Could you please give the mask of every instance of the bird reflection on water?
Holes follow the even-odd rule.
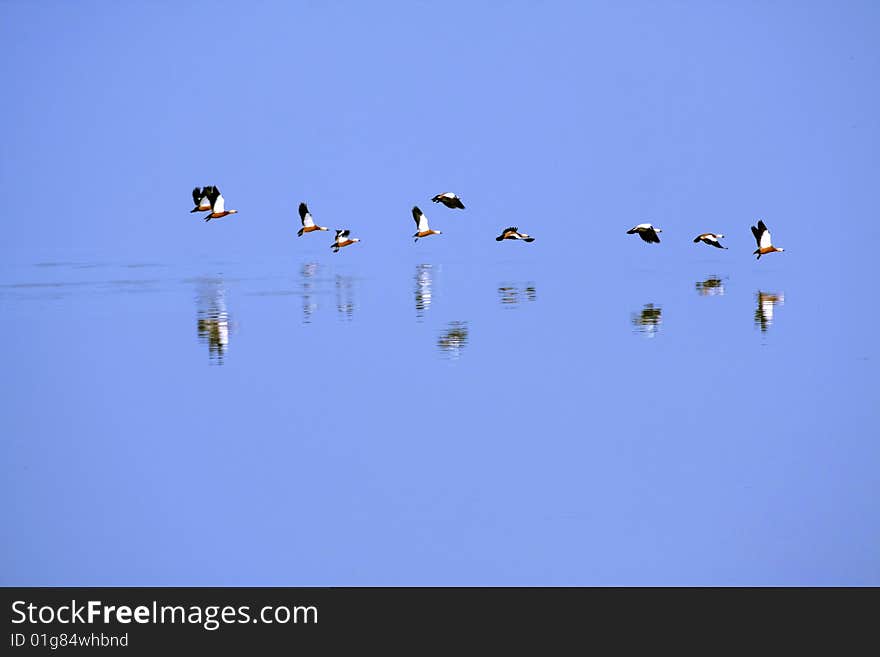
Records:
[[[515,307],[522,302],[532,302],[536,300],[537,296],[536,289],[534,283],[527,283],[523,285],[507,283],[498,286],[499,302],[506,307]]]
[[[424,317],[425,312],[429,309],[432,302],[433,265],[429,264],[420,264],[416,266],[415,281],[415,289],[414,287],[416,316],[419,321]]]
[[[318,269],[317,263],[304,263],[301,269],[302,287],[303,292],[302,301],[303,323],[307,324],[311,323],[313,314],[318,309],[318,304],[313,299],[314,283],[313,279]]]
[[[336,293],[336,302],[337,310],[341,319],[352,320],[355,307],[354,301],[353,282],[353,278],[349,276],[336,275],[335,283]]]
[[[651,303],[644,306],[640,313],[634,313],[632,317],[632,322],[635,328],[635,332],[642,334],[647,337],[654,337],[659,329],[659,326],[662,320],[662,308]]]
[[[222,365],[229,344],[230,326],[230,320],[225,301],[226,293],[222,279],[204,279],[201,283],[197,296],[197,334],[200,342],[207,343],[209,350],[209,359],[212,364]]]
[[[700,296],[723,296],[725,292],[724,282],[716,276],[713,275],[703,281],[699,281],[695,283],[695,288]]]
[[[459,358],[463,349],[467,345],[469,336],[468,326],[467,322],[461,321],[454,321],[449,323],[446,330],[439,338],[437,342],[437,346],[441,353],[453,359]]]
[[[755,326],[759,327],[762,332],[766,332],[773,324],[774,308],[777,304],[784,305],[784,293],[767,293],[759,290],[756,294],[757,302],[757,307],[754,314],[754,320]]]

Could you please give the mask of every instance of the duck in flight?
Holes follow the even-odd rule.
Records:
[[[519,232],[517,227],[509,227],[504,229],[500,235],[495,240],[500,242],[506,239],[521,240],[528,242],[532,242],[536,239],[527,234]]]
[[[340,249],[360,241],[360,239],[350,237],[350,230],[347,229],[343,230],[336,230],[335,242],[331,245],[334,253],[338,253]]]
[[[781,252],[785,249],[773,247],[770,233],[763,221],[759,220],[757,226],[752,226],[751,230],[756,240],[758,248],[752,253],[757,255],[757,259],[764,255],[774,252]]]
[[[412,214],[417,227],[417,231],[414,235],[414,242],[417,242],[419,238],[424,238],[429,236],[442,234],[442,232],[430,229],[426,215],[417,206],[412,207]]]
[[[219,189],[215,186],[210,188],[207,196],[211,205],[211,213],[205,217],[205,222],[215,219],[224,217],[239,212],[235,209],[227,210],[225,208],[225,201]]]
[[[657,234],[663,230],[654,227],[649,223],[643,223],[635,226],[626,232],[629,234],[638,234],[644,242],[653,243],[660,243],[660,240]]]
[[[206,211],[212,210],[210,201],[208,197],[209,193],[213,193],[214,187],[212,186],[207,186],[202,188],[196,187],[192,190],[192,195],[195,206],[190,212],[192,213]]]
[[[302,228],[297,232],[297,236],[300,237],[305,233],[316,231],[327,231],[328,227],[323,227],[316,225],[305,202],[301,202],[298,209],[302,224]]]
[[[708,245],[723,249],[727,249],[727,247],[722,246],[719,241],[719,240],[725,236],[723,234],[703,233],[694,238],[693,242],[696,243],[702,242]]]
[[[444,193],[434,196],[431,200],[435,203],[441,203],[451,209],[466,209],[459,197],[455,193],[449,192]]]

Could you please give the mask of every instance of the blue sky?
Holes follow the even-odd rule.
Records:
[[[0,2],[4,94],[0,176],[4,238],[0,243],[1,354],[11,373],[2,382],[8,500],[5,536],[6,584],[429,584],[878,583],[877,408],[873,251],[880,166],[879,7],[873,2],[622,2],[36,3]],[[195,334],[196,317],[212,293],[223,298],[234,324],[224,365],[216,367]],[[331,232],[296,238],[298,202],[306,200],[319,224],[348,229],[363,242],[333,256]],[[235,216],[206,224],[190,213],[192,186],[218,184]],[[754,261],[750,226],[761,217],[787,252]],[[767,334],[754,328],[755,294],[761,290],[786,296]],[[438,356],[437,342],[454,322],[467,322],[470,340],[457,361]],[[413,310],[413,291],[423,264],[432,264],[433,303],[422,319]],[[314,264],[318,306],[313,325],[302,324],[303,265]],[[631,317],[650,302],[663,308],[656,339],[634,334]],[[419,204],[443,235],[413,244],[412,205]],[[661,245],[647,245],[624,231],[645,220],[663,228]],[[536,300],[503,308],[500,287],[535,288]],[[700,298],[694,285],[715,273],[726,281],[724,296]],[[429,201],[440,191],[457,191],[468,209],[454,212]],[[533,244],[494,242],[508,224],[537,236]],[[729,252],[691,243],[703,231],[724,232]],[[349,293],[356,311],[348,320],[333,307]]]

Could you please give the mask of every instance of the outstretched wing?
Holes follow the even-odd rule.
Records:
[[[424,232],[429,230],[429,227],[427,218],[424,214],[417,206],[412,207],[412,214],[417,227],[417,232]]]
[[[660,243],[659,237],[653,227],[650,227],[639,231],[639,236],[645,241],[649,243]]]
[[[760,239],[758,240],[758,244],[759,248],[767,248],[772,246],[771,236],[769,231],[762,220],[758,222],[758,229],[760,233]]]
[[[344,229],[346,230],[337,230],[336,233],[336,241],[339,242],[341,237],[342,238],[346,238],[350,235],[350,230],[348,229]]]
[[[212,209],[213,213],[223,213],[225,210],[225,201],[222,195],[218,193],[212,204]]]
[[[220,190],[215,186],[209,186],[203,189],[203,196],[206,196],[212,208],[220,195]]]
[[[192,192],[193,201],[196,206],[199,206],[201,200],[203,196],[203,190],[198,187],[195,187]]]
[[[301,202],[298,209],[301,220],[303,227],[311,227],[315,225],[315,224],[306,204],[307,203]]]
[[[759,248],[761,247],[762,236],[767,227],[763,223],[763,221],[759,221],[757,226],[752,226],[751,231],[754,237]]]

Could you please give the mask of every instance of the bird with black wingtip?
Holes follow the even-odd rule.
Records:
[[[752,253],[757,256],[757,261],[764,255],[775,252],[782,252],[784,249],[773,246],[770,233],[763,221],[759,220],[757,226],[752,226],[751,231],[756,240],[758,248]]]
[[[441,203],[451,209],[466,209],[459,197],[454,192],[446,192],[434,196],[431,200],[435,203]]]
[[[338,253],[341,248],[351,245],[360,241],[360,238],[350,238],[350,230],[346,229],[338,229],[336,231],[335,240],[331,247],[334,253]]]
[[[417,227],[417,232],[413,235],[415,243],[421,238],[425,238],[434,235],[439,235],[443,233],[440,231],[432,230],[429,226],[427,217],[420,209],[417,205],[412,208],[412,215]]]
[[[653,227],[651,223],[641,223],[628,230],[626,234],[638,234],[642,240],[648,243],[660,243],[660,239],[658,233],[663,231],[661,229]]]
[[[529,243],[535,241],[535,238],[525,233],[519,232],[517,227],[509,227],[504,229],[500,235],[495,238],[496,240],[500,242],[504,240],[521,240]]]
[[[302,228],[297,232],[297,236],[300,237],[305,233],[316,231],[325,231],[330,230],[326,227],[323,227],[316,224],[305,202],[300,202],[298,210],[301,220]]]

